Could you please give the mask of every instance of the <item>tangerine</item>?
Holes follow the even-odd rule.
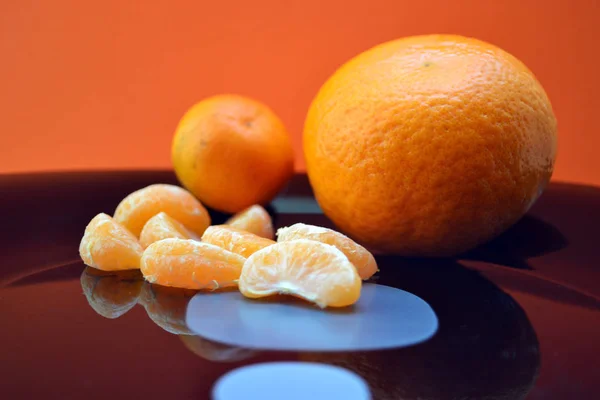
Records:
[[[293,174],[293,151],[290,138],[282,122],[271,109],[256,100],[236,95],[219,95],[201,101],[189,109],[178,124],[172,143],[172,162],[179,181],[205,204],[212,208],[229,213],[238,212],[254,204],[266,204],[278,193]]]

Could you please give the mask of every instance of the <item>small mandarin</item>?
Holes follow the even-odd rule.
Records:
[[[208,227],[202,237],[203,242],[212,244],[247,258],[257,251],[271,245],[275,244],[275,241],[258,236],[252,233],[237,229],[230,226],[222,225]]]
[[[123,226],[117,222],[107,214],[101,213],[92,219],[86,228],[79,249],[80,255],[84,263],[88,266],[102,270],[109,271],[135,269],[139,269],[140,263],[140,259],[143,249],[136,237]]]
[[[144,226],[149,219],[160,212],[164,212],[182,224],[188,229],[200,236],[210,224],[210,217],[204,206],[188,191],[178,186],[166,184],[153,184],[130,194],[121,201],[115,212],[114,219],[129,229],[134,235],[139,236]]]
[[[192,106],[180,120],[173,138],[171,156],[174,170],[180,182],[206,205],[217,210],[230,213],[238,212],[254,204],[265,204],[272,200],[292,176],[294,156],[291,139],[282,121],[269,107],[256,100],[237,95],[228,94],[214,96],[203,100]]]
[[[237,286],[237,281],[240,275],[242,267],[246,259],[241,256],[214,245],[193,240],[172,238],[161,240],[152,244],[143,251],[140,268],[146,280],[151,283],[167,286],[200,290],[201,289],[214,289]]]
[[[362,282],[354,266],[342,252],[333,246],[316,241],[304,239],[281,242],[258,251],[248,258],[244,264],[239,281],[239,289],[244,296],[251,298],[257,298],[280,294],[286,294],[305,299],[316,304],[320,307],[342,307],[354,304],[360,297]]]

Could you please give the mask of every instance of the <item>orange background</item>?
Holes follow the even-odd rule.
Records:
[[[559,121],[559,156],[554,179],[596,184],[600,186],[600,121],[597,117],[600,107],[597,52],[600,36],[598,3],[593,0],[522,1],[448,0],[412,1],[386,0],[316,0],[294,1],[271,0],[201,1],[160,0],[136,1],[108,0],[97,2],[70,0],[39,0],[31,2],[5,1],[0,4],[0,161],[0,172],[77,169],[170,167],[169,150],[173,131],[182,113],[197,100],[216,93],[233,92],[255,97],[271,106],[283,119],[294,138],[298,170],[304,170],[300,143],[303,120],[310,101],[324,80],[345,60],[378,43],[407,35],[430,33],[456,33],[475,37],[497,44],[525,62],[535,73],[548,92]]]

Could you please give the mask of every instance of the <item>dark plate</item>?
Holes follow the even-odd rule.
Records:
[[[13,399],[53,398],[102,399],[119,398],[208,399],[212,385],[223,374],[242,365],[279,360],[299,360],[338,364],[359,373],[369,383],[374,399],[600,399],[600,209],[600,189],[553,182],[529,214],[497,240],[455,259],[426,260],[383,256],[377,257],[381,271],[375,282],[410,292],[427,301],[439,319],[439,330],[430,340],[413,346],[391,350],[360,352],[282,352],[239,349],[191,335],[185,323],[186,307],[192,293],[145,285],[135,273],[104,276],[89,270],[85,271],[76,251],[86,223],[98,212],[112,213],[120,200],[128,193],[153,182],[176,183],[171,171],[103,172],[12,175],[0,176],[0,208],[3,214],[0,236],[0,313],[2,320],[0,335],[0,398]],[[305,177],[298,175],[272,206],[277,227],[299,222],[333,226],[318,210]],[[226,216],[213,213],[215,222],[223,221]]]

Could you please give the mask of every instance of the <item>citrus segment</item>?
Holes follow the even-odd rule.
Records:
[[[122,200],[115,211],[114,218],[126,227],[135,235],[139,237],[143,227],[149,219],[160,212],[164,212],[193,232],[200,236],[210,224],[210,217],[204,206],[188,191],[178,186],[166,184],[153,184],[130,194]]]
[[[331,229],[301,223],[297,223],[289,227],[280,228],[277,232],[278,242],[282,242],[299,239],[309,239],[332,245],[342,251],[355,266],[361,279],[368,279],[379,270],[374,257],[369,251],[346,236]]]
[[[140,259],[143,249],[136,237],[123,226],[117,222],[107,214],[101,213],[92,219],[86,227],[83,238],[80,243],[79,252],[83,262],[87,265],[101,270],[110,271],[133,269],[139,269],[140,263]]]
[[[225,225],[218,225],[207,228],[202,237],[203,242],[212,244],[247,258],[257,251],[271,245],[275,244],[275,241],[258,236],[254,234]]]
[[[333,246],[319,242],[305,239],[282,242],[265,248],[255,253],[245,261],[239,281],[239,289],[244,296],[251,298],[258,298],[278,294],[287,294],[302,298],[316,304],[321,307],[344,307],[355,303],[360,296],[362,282],[354,266],[342,252]]]
[[[241,256],[214,245],[191,240],[171,238],[161,240],[150,245],[143,253],[141,260],[141,271],[148,282],[166,286],[193,289],[215,289],[226,287],[236,286],[245,258]]]
[[[164,212],[160,212],[148,220],[141,231],[140,238],[140,242],[144,248],[157,241],[168,238],[191,239],[197,237],[191,232],[185,226],[165,213]]]
[[[268,212],[260,205],[254,205],[236,214],[229,219],[226,224],[237,229],[243,230],[268,239],[274,239],[274,230],[272,220]]]

